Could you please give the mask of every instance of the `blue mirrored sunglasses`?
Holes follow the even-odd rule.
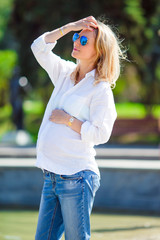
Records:
[[[80,41],[80,42],[82,46],[86,45],[86,44],[88,40],[89,39],[85,36],[81,36],[81,38],[79,35],[78,33],[74,33],[73,37],[72,38],[73,42],[74,42],[80,37]]]

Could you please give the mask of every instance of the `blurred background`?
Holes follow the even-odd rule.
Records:
[[[0,183],[0,240],[7,239],[33,239],[37,221],[40,196],[43,182],[42,171],[34,166],[36,154],[35,147],[38,132],[47,103],[54,88],[47,74],[38,64],[31,51],[30,47],[33,40],[45,32],[55,29],[69,23],[91,15],[96,18],[103,17],[114,29],[122,41],[122,45],[127,49],[127,57],[130,61],[122,61],[121,74],[113,90],[118,116],[113,129],[112,135],[108,143],[96,147],[97,154],[96,158],[101,174],[101,187],[97,193],[94,206],[94,211],[91,217],[92,221],[92,239],[135,239],[159,239],[160,193],[160,153],[159,149],[160,131],[160,2],[156,0],[87,0],[51,0],[0,0],[0,7]],[[59,40],[54,50],[56,54],[67,60],[76,61],[71,56],[73,31]]]
[[[160,142],[158,133],[159,127],[158,123],[160,115],[160,95],[159,93],[160,87],[160,6],[159,1],[155,0],[144,1],[140,0],[115,0],[101,1],[93,0],[89,1],[77,0],[73,1],[53,0],[40,1],[32,0],[25,1],[21,0],[1,0],[0,7],[0,112],[0,135],[1,139],[5,133],[12,130],[21,129],[26,130],[30,135],[34,144],[36,142],[37,134],[45,108],[54,86],[49,79],[46,73],[37,63],[30,49],[30,46],[33,40],[46,31],[50,31],[54,29],[87,16],[92,15],[96,18],[102,16],[118,31],[123,44],[128,50],[128,58],[131,62],[123,62],[121,75],[113,92],[115,97],[116,107],[118,114],[118,118],[116,122],[112,137],[108,143],[137,144],[147,144],[156,145]],[[54,52],[63,58],[75,61],[71,56],[72,46],[72,32],[59,40]]]

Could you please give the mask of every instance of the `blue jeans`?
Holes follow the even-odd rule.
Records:
[[[63,232],[65,232],[65,240],[86,240],[90,239],[90,216],[94,200],[95,194],[100,185],[100,179],[98,175],[92,171],[88,170],[81,171],[75,174],[71,175],[60,175],[44,170],[43,176],[44,178],[44,182],[41,197],[38,220],[37,228],[35,238],[37,240],[60,240],[62,236]]]

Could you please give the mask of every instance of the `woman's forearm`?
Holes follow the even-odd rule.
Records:
[[[56,30],[51,31],[45,35],[45,39],[44,37],[46,43],[52,43],[59,39],[63,36],[65,35],[71,31],[73,31],[72,28],[72,24],[70,23],[65,25],[62,27],[61,26],[61,30],[60,32],[60,28],[54,29]],[[62,34],[63,32],[63,35]]]
[[[71,31],[79,31],[83,29],[87,29],[92,31],[94,26],[94,28],[97,28],[97,22],[93,16],[89,16],[91,17],[84,18],[80,20],[75,22],[71,22],[63,26],[61,31],[60,32],[60,28],[54,29],[56,30],[51,31],[45,35],[45,39],[44,37],[46,43],[52,43],[54,42]]]

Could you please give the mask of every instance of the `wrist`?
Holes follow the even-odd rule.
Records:
[[[71,31],[73,31],[73,24],[71,23],[69,23],[63,26],[64,32],[68,32],[67,33]]]
[[[74,116],[67,114],[68,116],[66,118],[66,126],[71,127],[73,122],[74,122],[75,118]]]
[[[65,119],[65,125],[69,126],[68,125],[69,119],[71,118],[71,114],[70,116],[67,112]]]

